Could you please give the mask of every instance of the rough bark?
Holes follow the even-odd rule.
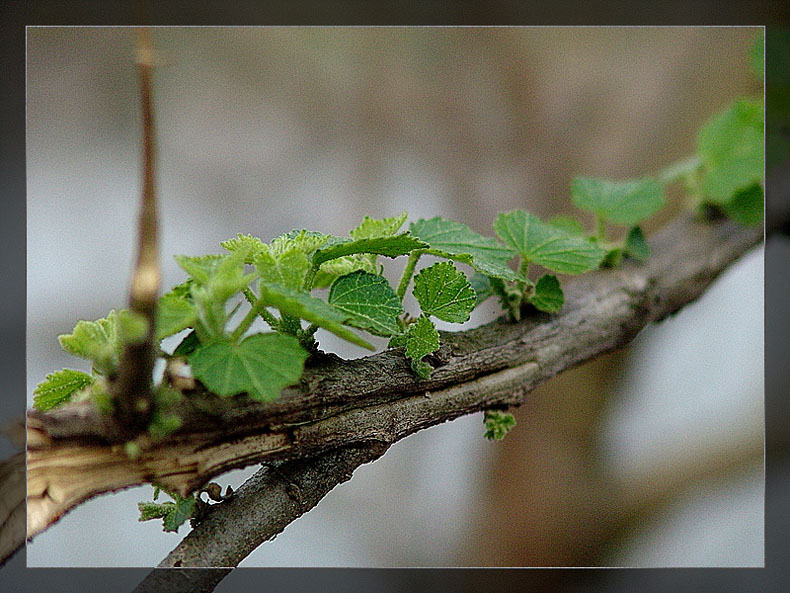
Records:
[[[431,361],[436,369],[428,381],[416,379],[399,349],[348,362],[327,354],[310,366],[299,386],[285,390],[279,400],[267,404],[230,402],[206,395],[192,398],[192,405],[184,411],[183,429],[161,444],[143,443],[143,454],[135,461],[126,457],[120,444],[114,441],[111,419],[101,417],[86,404],[72,405],[44,414],[31,411],[28,416],[28,534],[31,538],[76,505],[97,494],[152,481],[184,495],[227,470],[257,463],[315,458],[340,447],[373,445],[384,447],[416,431],[478,410],[518,405],[531,389],[566,369],[627,343],[648,323],[660,320],[697,298],[717,275],[762,238],[762,229],[742,228],[727,221],[697,222],[685,216],[662,230],[650,243],[653,254],[646,263],[627,262],[618,269],[595,272],[565,283],[566,303],[560,315],[533,314],[514,324],[501,319],[476,329],[442,335],[443,346]]]

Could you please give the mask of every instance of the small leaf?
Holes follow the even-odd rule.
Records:
[[[421,271],[414,279],[413,293],[418,302],[424,314],[434,316],[444,321],[462,323],[468,320],[476,301],[476,293],[463,273],[455,269],[451,262],[439,262]]]
[[[186,298],[180,297],[173,293],[169,293],[162,296],[158,301],[155,322],[155,340],[160,341],[164,338],[175,334],[193,325],[197,317],[197,312],[193,303]]]
[[[601,264],[601,268],[612,268],[617,267],[620,263],[622,259],[623,255],[623,248],[619,247],[615,247],[607,251]]]
[[[304,286],[305,278],[310,268],[310,263],[307,255],[302,250],[291,248],[276,256],[268,251],[263,251],[258,254],[254,261],[257,271],[262,281],[268,284],[278,284],[294,290],[301,291]]]
[[[556,276],[546,274],[541,277],[535,285],[534,292],[530,299],[530,303],[536,308],[542,311],[550,313],[555,313],[560,310],[564,302],[564,296],[559,281]]]
[[[555,216],[550,218],[546,222],[546,224],[564,231],[568,234],[575,236],[584,236],[585,230],[581,222],[574,218],[569,216]]]
[[[119,344],[130,344],[142,342],[146,339],[148,332],[149,325],[145,316],[140,313],[126,309],[122,309],[117,312],[116,323],[116,333]]]
[[[289,250],[296,249],[309,256],[322,246],[326,244],[332,237],[318,232],[302,229],[300,230],[293,230],[272,240],[268,247],[273,255],[276,257]]]
[[[629,256],[640,261],[647,259],[649,255],[649,248],[643,233],[639,226],[633,226],[630,230],[627,236],[624,247],[624,253]]]
[[[758,225],[763,221],[764,209],[764,194],[762,186],[757,182],[747,188],[736,193],[736,194],[730,202],[722,206],[724,212],[728,217],[742,225],[752,226]]]
[[[418,376],[427,379],[432,369],[428,363],[421,361],[423,357],[439,349],[439,334],[433,324],[427,316],[421,315],[416,322],[410,325],[406,332],[405,355],[412,359],[412,368]]]
[[[38,384],[34,391],[35,396],[33,406],[40,411],[47,411],[71,399],[72,395],[94,382],[91,376],[82,372],[70,369],[64,369],[47,375],[44,381]]]
[[[502,440],[507,434],[516,424],[516,420],[512,414],[493,410],[487,410],[484,414],[484,422],[486,429],[484,436],[490,440]]]
[[[317,266],[330,260],[349,255],[364,253],[382,255],[392,258],[407,254],[416,249],[421,249],[428,246],[424,242],[404,231],[404,233],[387,237],[377,237],[354,240],[346,240],[338,239],[315,252],[313,256],[313,265]]]
[[[485,275],[478,272],[475,272],[469,280],[469,282],[475,292],[476,297],[475,302],[475,307],[476,307],[494,294],[491,284],[491,280]]]
[[[761,102],[743,99],[735,102],[726,109],[713,117],[700,131],[697,142],[698,150],[706,169],[702,184],[702,193],[716,204],[723,204],[729,202],[739,190],[745,189],[763,178],[764,158],[763,107]]]
[[[174,507],[163,519],[163,528],[165,532],[177,532],[180,526],[192,517],[195,511],[196,504],[196,500],[194,496],[189,496],[186,498],[176,497]]]
[[[574,204],[580,208],[593,212],[614,224],[628,226],[632,226],[653,215],[664,206],[663,185],[654,179],[650,178],[619,182],[587,177],[575,177],[571,185],[571,193]]]
[[[379,266],[375,263],[376,256],[368,254],[354,254],[356,255],[345,256],[327,261],[320,265],[319,270],[313,283],[313,288],[327,288],[338,277],[360,270],[375,274],[379,274]]]
[[[215,342],[197,348],[188,358],[193,374],[208,389],[219,396],[228,397],[246,392],[254,400],[267,401],[276,399],[283,388],[298,382],[303,371],[304,362],[308,355],[295,337],[274,333],[253,334],[237,344],[226,342]]]
[[[381,219],[375,219],[367,216],[363,219],[362,223],[349,233],[352,238],[356,240],[379,237],[383,237],[395,235],[401,227],[407,218],[407,213],[403,212],[400,216]]]
[[[300,293],[278,285],[267,285],[262,283],[260,286],[261,298],[266,305],[276,307],[283,313],[310,322],[331,332],[343,339],[370,350],[375,350],[373,346],[342,325],[349,319],[349,314],[325,302],[306,293]]]
[[[504,246],[494,239],[474,232],[467,225],[457,222],[436,217],[431,219],[422,219],[412,223],[410,227],[411,233],[427,243],[431,247],[424,252],[429,254],[455,260],[469,265],[476,271],[489,276],[511,281],[520,280],[520,276],[507,266],[507,262],[515,256],[515,252]]]
[[[268,249],[261,239],[248,234],[246,235],[240,233],[234,238],[229,239],[220,243],[220,246],[229,251],[234,252],[240,250],[246,250],[245,263],[252,264],[255,258],[260,252]]]
[[[594,243],[583,238],[570,235],[562,230],[544,223],[537,217],[522,210],[517,210],[499,214],[494,224],[495,232],[505,243],[517,251],[524,260],[535,263],[558,273],[569,274],[578,274],[598,267],[604,254],[603,250]]]
[[[390,336],[400,331],[397,318],[403,311],[400,300],[385,278],[381,276],[362,271],[357,271],[348,275],[342,276],[333,283],[329,293],[328,300],[331,305],[350,315],[344,323],[366,330],[375,335],[384,336]]]
[[[93,368],[97,373],[105,375],[112,373],[117,368],[121,345],[117,335],[116,310],[111,310],[107,317],[93,321],[79,321],[71,334],[66,334],[58,336],[60,344],[65,351],[93,362]]]

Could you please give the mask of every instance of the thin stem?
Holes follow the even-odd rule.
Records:
[[[318,271],[321,265],[315,266],[314,264],[310,269],[305,279],[304,286],[305,291],[309,293],[312,291],[314,282]]]
[[[519,273],[528,283],[529,279],[528,275],[530,262],[528,259],[522,257],[519,268]]]
[[[272,329],[277,330],[279,329],[280,324],[279,320],[264,307],[257,312],[261,317]],[[254,306],[258,301],[251,289],[246,288],[242,291],[249,304]]]
[[[683,159],[672,164],[667,167],[659,173],[658,178],[661,183],[666,184],[672,183],[681,180],[694,173],[701,167],[703,163],[698,155],[693,156]]]
[[[403,271],[396,293],[400,300],[402,301],[412,277],[417,263],[423,252],[422,250],[415,250],[410,253],[406,266]]]
[[[260,312],[259,309],[264,306],[263,300],[259,299],[251,306],[251,308],[231,335],[231,340],[235,343],[251,325]]]

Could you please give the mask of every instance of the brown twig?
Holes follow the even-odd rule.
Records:
[[[143,186],[139,218],[137,258],[130,288],[130,309],[144,318],[148,328],[147,334],[143,340],[125,344],[120,360],[118,374],[111,386],[114,399],[116,424],[123,439],[133,437],[147,426],[153,410],[152,399],[152,373],[155,360],[154,326],[156,302],[161,283],[161,276],[158,259],[158,242],[155,181],[155,148],[152,89],[153,54],[149,33],[146,29],[138,29],[137,63],[140,81],[142,111],[143,147]]]

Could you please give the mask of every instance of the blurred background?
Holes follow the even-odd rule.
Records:
[[[654,173],[694,152],[696,131],[712,115],[738,96],[762,94],[762,86],[749,69],[748,54],[759,28],[261,28],[156,28],[152,38],[161,63],[155,75],[162,260],[165,287],[184,280],[171,255],[219,252],[218,242],[243,231],[267,240],[297,227],[344,235],[366,214],[381,217],[408,211],[412,220],[438,215],[460,221],[487,235],[497,212],[522,207],[542,216],[574,213],[568,190],[573,174],[625,179]],[[317,507],[248,557],[241,566],[755,566],[763,565],[763,275],[761,250],[755,250],[731,268],[703,298],[672,318],[641,333],[631,347],[561,375],[533,393],[515,414],[519,424],[501,444],[485,441],[481,414],[468,417],[410,436],[329,494]],[[60,350],[56,335],[69,332],[78,319],[96,319],[126,304],[140,187],[140,108],[134,58],[134,30],[124,28],[28,28],[27,105],[28,223],[27,392],[30,405],[34,386],[55,368],[88,368]],[[157,522],[137,523],[137,501],[150,499],[152,488],[146,486],[95,499],[77,508],[27,546],[28,566],[153,566],[186,534],[164,534]],[[649,234],[671,219],[684,206],[682,193],[671,191],[668,207],[646,225]],[[366,354],[323,333],[321,347],[349,358]],[[469,326],[489,321],[499,313],[491,301],[477,309]],[[217,481],[237,486],[257,468],[247,468]],[[402,263],[386,261],[391,282],[398,277]]]

